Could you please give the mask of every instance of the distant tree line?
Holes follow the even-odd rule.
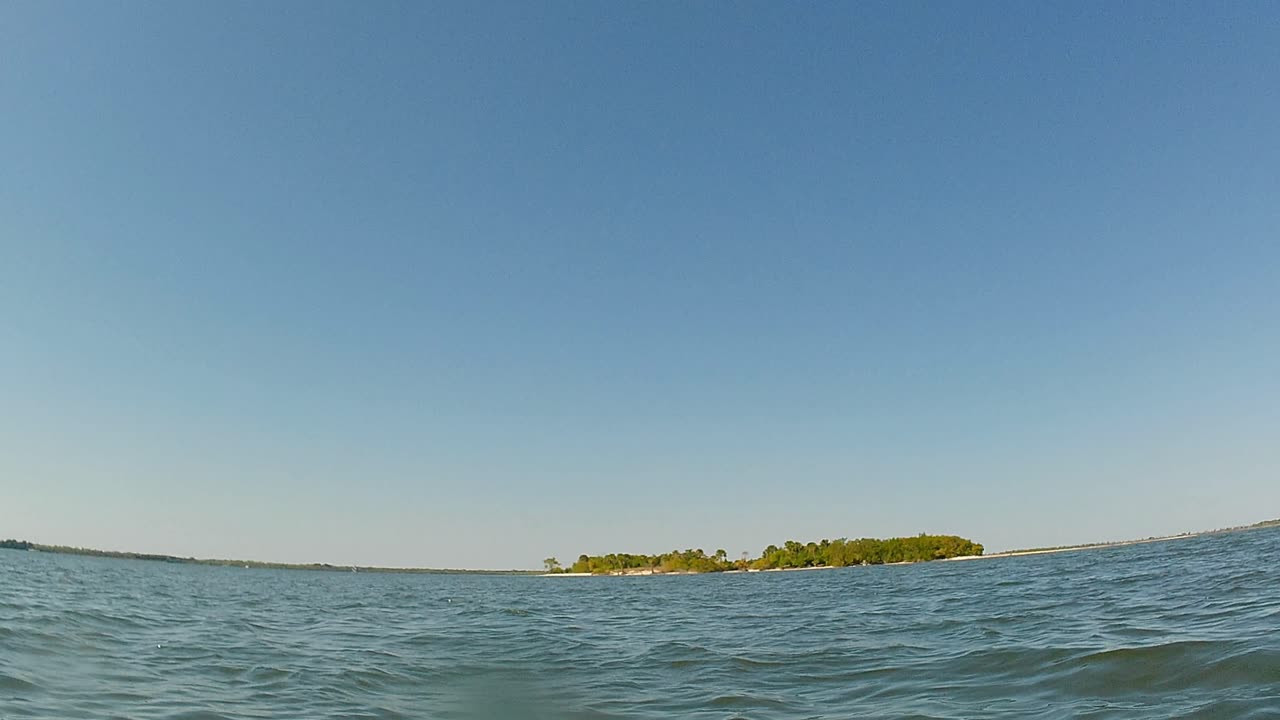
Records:
[[[850,540],[843,538],[803,544],[789,540],[780,548],[771,544],[751,566],[757,569],[780,569],[814,567],[838,567],[908,562],[920,562],[964,556],[980,555],[985,551],[982,545],[962,537],[950,535],[929,535],[923,533],[917,536],[883,539],[865,538]]]
[[[844,538],[804,543],[788,540],[781,547],[769,545],[758,558],[730,560],[723,548],[708,556],[701,548],[654,555],[620,553],[592,556],[583,554],[566,570],[552,557],[543,562],[550,573],[562,572],[604,574],[641,571],[651,571],[656,573],[687,572],[701,573],[742,570],[794,569],[812,567],[838,567],[906,562],[919,562],[963,556],[981,555],[984,550],[982,545],[962,537],[950,535],[922,535],[884,539],[864,538],[852,540]]]
[[[627,570],[651,570],[655,572],[693,572],[700,573],[725,571],[739,568],[739,564],[729,561],[726,553],[722,548],[709,556],[703,549],[688,549],[683,551],[675,550],[665,554],[651,555],[622,553],[597,556],[581,555],[567,571],[575,573],[607,574]]]
[[[0,540],[0,549],[24,550],[29,550],[33,547],[32,543],[25,541],[21,541],[13,539]]]

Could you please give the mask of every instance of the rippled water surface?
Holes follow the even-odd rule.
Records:
[[[1280,531],[1273,529],[1091,551],[978,561],[823,571],[687,577],[575,578],[385,575],[203,567],[0,551],[0,718],[761,718],[1280,718]]]

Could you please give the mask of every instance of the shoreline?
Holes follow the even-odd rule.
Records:
[[[250,569],[293,570],[312,572],[479,575],[547,577],[616,577],[669,575],[744,574],[842,569],[833,565],[792,568],[739,569],[710,573],[684,571],[664,573],[650,569],[612,574],[572,573],[547,573],[541,570],[523,569],[495,570],[414,568],[352,565],[336,565],[325,563],[282,563],[247,560],[211,559],[61,546],[14,540],[0,540],[0,550],[24,551],[87,557]],[[880,563],[886,566],[920,564],[924,562],[951,562],[1006,558],[1093,550],[1156,543],[1269,528],[1280,527],[1280,518],[1246,525],[1139,539],[1049,548],[1038,548],[910,562]],[[871,565],[850,565],[842,567],[867,567]]]
[[[283,570],[326,573],[354,573],[441,575],[468,575],[531,576],[541,574],[539,570],[522,569],[494,570],[451,568],[394,567],[319,563],[293,563],[247,560],[183,557],[170,555],[52,545],[11,540],[0,540],[0,550],[4,550],[118,560],[125,560],[250,570]]]

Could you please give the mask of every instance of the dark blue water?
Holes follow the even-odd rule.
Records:
[[[758,718],[1280,718],[1280,531],[1273,529],[1091,551],[979,561],[787,573],[682,577],[572,578],[384,575],[217,568],[0,551],[0,718]]]

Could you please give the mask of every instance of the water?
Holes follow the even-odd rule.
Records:
[[[0,718],[523,718],[1280,718],[1280,529],[1082,552],[967,562],[806,572],[691,577],[569,578],[383,575],[218,568],[0,551]]]

